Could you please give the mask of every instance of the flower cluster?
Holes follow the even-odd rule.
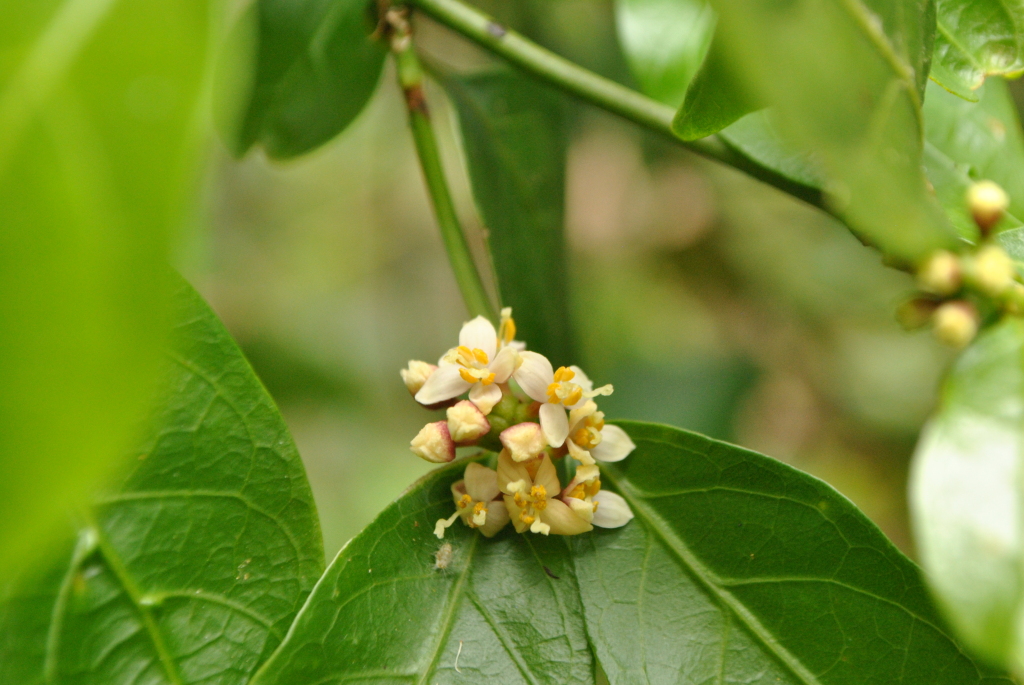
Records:
[[[983,325],[998,319],[1005,313],[1020,315],[1024,312],[1024,288],[1018,266],[997,240],[997,229],[1009,206],[1009,198],[998,185],[990,181],[981,181],[969,187],[966,198],[968,209],[978,229],[980,239],[977,245],[966,246],[958,253],[936,249],[914,268],[920,294],[902,304],[897,317],[908,330],[930,325],[939,341],[956,348],[967,347]]]
[[[428,423],[411,442],[412,453],[435,464],[454,460],[456,446],[475,445],[498,452],[497,471],[477,463],[468,464],[463,479],[451,486],[456,513],[438,521],[434,532],[440,539],[457,518],[490,538],[511,522],[518,533],[574,535],[600,527],[621,527],[634,517],[623,497],[601,489],[599,463],[623,460],[636,446],[618,426],[606,425],[595,399],[613,393],[610,384],[596,388],[583,371],[575,366],[554,368],[550,361],[515,339],[516,327],[509,308],[505,308],[497,331],[489,320],[480,316],[462,325],[457,346],[449,350],[436,364],[412,360],[400,375],[416,401],[430,409],[446,409],[447,420]],[[563,489],[554,464],[568,455],[574,461],[575,471]]]

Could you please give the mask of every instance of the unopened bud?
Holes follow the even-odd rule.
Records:
[[[929,323],[935,311],[939,304],[936,300],[925,298],[914,298],[901,304],[896,313],[896,318],[900,325],[906,330],[911,331],[919,329],[923,327]]]
[[[454,406],[447,409],[447,426],[452,440],[457,444],[462,444],[474,442],[488,433],[491,427],[487,418],[473,402],[466,400],[458,401]]]
[[[1013,261],[1000,246],[989,244],[981,248],[975,255],[971,272],[971,281],[981,292],[992,297],[997,297],[1003,294],[1010,286],[1014,280],[1015,271]]]
[[[411,360],[408,364],[408,368],[400,371],[402,379],[411,394],[415,396],[437,368],[435,365],[423,361]]]
[[[917,271],[917,279],[919,287],[927,292],[942,296],[950,295],[960,289],[962,281],[962,276],[959,258],[952,253],[944,250],[939,250],[930,255]]]
[[[958,349],[966,347],[976,336],[979,326],[979,317],[977,311],[973,305],[964,301],[953,301],[944,303],[937,308],[933,317],[935,335],[941,342]]]
[[[410,443],[411,452],[431,463],[446,463],[455,459],[455,445],[451,437],[446,420],[426,424]]]
[[[508,449],[513,460],[517,462],[522,462],[530,460],[541,454],[547,446],[547,442],[544,437],[543,432],[539,424],[532,422],[524,422],[510,427],[500,434],[499,438],[503,446]]]
[[[984,235],[1002,218],[1009,205],[1009,199],[1004,190],[997,184],[991,181],[985,180],[974,184],[967,190],[967,200],[970,212]]]

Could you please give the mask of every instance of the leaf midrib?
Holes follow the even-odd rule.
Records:
[[[675,532],[637,496],[631,485],[608,470],[602,470],[602,478],[613,484],[627,501],[638,518],[642,519],[647,529],[655,533],[665,545],[691,573],[705,589],[715,597],[735,615],[759,641],[763,647],[779,659],[791,673],[807,685],[823,685],[820,681],[792,654],[774,639],[771,634],[745,606],[742,602],[717,584],[717,577],[698,560],[696,556]]]

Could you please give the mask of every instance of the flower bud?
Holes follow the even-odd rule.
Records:
[[[412,360],[408,364],[408,368],[400,371],[402,379],[411,394],[415,396],[423,386],[427,380],[437,368],[435,365],[422,361]]]
[[[971,279],[976,287],[983,293],[992,297],[997,297],[1003,294],[1013,282],[1015,273],[1013,261],[1000,246],[989,244],[981,248],[975,255],[971,272]]]
[[[1002,218],[1009,205],[1009,199],[1004,190],[996,183],[986,180],[974,184],[967,190],[967,200],[970,212],[984,235]]]
[[[962,276],[959,258],[952,253],[944,250],[940,250],[931,254],[917,270],[917,279],[919,287],[927,292],[942,296],[950,295],[959,290],[962,282]]]
[[[523,462],[531,460],[541,454],[548,445],[540,425],[532,422],[524,422],[512,426],[501,433],[499,438],[503,446],[509,450],[512,459],[516,462]]]
[[[455,457],[455,445],[451,437],[446,420],[426,424],[410,443],[411,452],[429,462],[438,463],[451,462]]]
[[[930,322],[939,302],[935,300],[926,298],[913,298],[902,303],[897,310],[896,315],[897,322],[906,330],[911,331],[920,329]]]
[[[454,406],[447,409],[447,427],[452,440],[460,445],[474,442],[488,433],[491,427],[487,418],[473,402],[466,400],[458,401]]]
[[[934,331],[936,336],[941,342],[958,349],[966,347],[977,334],[979,326],[979,316],[974,306],[966,301],[952,301],[944,303],[937,308],[933,317]]]

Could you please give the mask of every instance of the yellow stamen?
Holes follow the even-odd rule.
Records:
[[[494,382],[496,375],[493,371],[486,376],[479,379],[480,383],[484,386],[488,386]]]
[[[473,510],[473,514],[469,522],[471,527],[478,527],[486,524],[487,510],[484,502],[481,501],[476,503]]]
[[[521,511],[519,516],[520,520],[528,525],[533,524],[536,518],[527,514],[525,510]]]
[[[595,512],[597,511],[599,504],[599,502],[598,501],[594,501],[593,503],[592,501],[593,511]]]
[[[572,370],[566,367],[562,366],[557,369],[554,374],[554,380],[557,382],[563,382],[572,380],[576,374]]]
[[[458,503],[458,507],[464,509],[472,503],[472,499],[469,494],[464,494],[460,499]]]
[[[586,489],[588,496],[593,497],[600,491],[601,487],[601,483],[599,479],[595,479],[592,483],[588,484]]]
[[[547,496],[546,489],[543,485],[534,485],[531,489],[531,497],[540,500],[546,499]]]
[[[514,340],[516,331],[516,324],[510,315],[506,317],[503,315],[499,328],[499,340],[506,345],[510,343]]]
[[[468,383],[476,383],[479,379],[472,375],[468,369],[464,368],[460,368],[459,373],[462,379]]]
[[[488,364],[489,360],[488,355],[482,350],[478,348],[473,348],[472,353],[473,357],[481,364]]]
[[[575,404],[579,402],[582,398],[583,394],[583,390],[578,385],[567,398],[562,401],[565,406],[570,406]]]
[[[570,492],[569,496],[574,498],[581,499],[581,500],[585,498],[585,484],[580,483]]]
[[[517,506],[522,509],[525,505],[525,500],[521,492],[515,492],[514,496],[514,500]]]

